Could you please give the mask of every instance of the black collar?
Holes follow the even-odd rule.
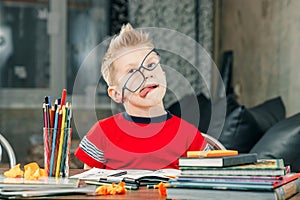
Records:
[[[129,121],[131,121],[137,123],[149,124],[150,123],[158,123],[163,122],[171,118],[172,116],[170,112],[168,111],[167,110],[167,114],[160,116],[149,118],[145,117],[141,117],[133,116],[130,115],[125,112],[122,113],[124,118],[128,120]]]

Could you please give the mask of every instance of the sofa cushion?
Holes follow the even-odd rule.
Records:
[[[190,123],[196,126],[200,131],[205,133],[207,132],[211,116],[211,104],[210,100],[206,98],[203,94],[201,94],[196,97],[193,95],[187,95],[175,103],[171,105],[168,109],[171,113],[175,115],[184,119]],[[198,106],[198,110],[194,110],[197,108]],[[185,111],[182,114],[181,111]]]
[[[267,130],[274,125],[279,121],[285,118],[285,108],[283,103],[280,97],[276,97],[249,109],[242,105],[238,105],[237,109],[233,98],[227,98],[228,104],[226,109],[230,109],[230,105],[234,105],[233,111],[227,112],[227,116],[224,125],[223,130],[219,139],[222,144],[228,149],[233,149],[237,150],[242,153],[248,153],[251,149]]]
[[[194,105],[195,101],[195,97],[192,95],[187,95],[180,100],[171,105],[168,109],[171,113],[175,115],[184,119],[190,123],[195,125],[202,132],[206,134],[210,125],[211,115],[212,110],[211,107],[211,100],[207,98],[202,94],[201,94],[196,97],[196,100],[198,104],[199,112],[195,110],[196,106]],[[229,95],[226,97],[227,105],[226,112],[226,116],[227,116],[235,109],[240,106],[236,100],[235,101],[234,95]],[[215,103],[215,107],[222,106],[223,101],[221,100],[216,100],[218,101]],[[181,110],[181,109],[185,109],[184,110],[185,115],[182,115]],[[218,129],[214,127],[210,127],[212,131],[216,129]],[[218,126],[218,123],[217,125],[215,124],[214,126]]]
[[[259,158],[283,158],[286,165],[291,165],[291,170],[296,172],[300,172],[300,161],[299,157],[300,153],[300,112],[279,122],[268,130],[255,146],[251,149],[250,153],[257,153]]]
[[[271,99],[261,104],[256,106],[249,109],[249,111],[252,115],[258,124],[259,130],[261,133],[265,133],[267,130],[278,122],[284,119],[286,114],[285,107],[281,97],[277,97],[272,99]]]
[[[219,140],[227,149],[232,149],[237,150],[241,153],[246,153],[250,151],[250,150],[259,139],[261,137],[261,133],[259,132],[259,128],[255,120],[251,114],[245,106],[239,106],[230,113],[228,115],[225,120],[224,126],[221,134]]]

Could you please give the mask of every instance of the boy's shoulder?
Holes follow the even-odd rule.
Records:
[[[181,123],[183,125],[193,128],[198,128],[193,125],[193,124],[182,118],[172,114],[172,117],[176,124],[177,123]]]

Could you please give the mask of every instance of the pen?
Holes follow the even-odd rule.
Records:
[[[110,176],[114,176],[115,177],[127,174],[127,171],[123,171],[113,174],[107,175]]]
[[[102,177],[98,180],[100,181],[104,181],[109,183],[116,182],[114,183],[118,183],[122,181],[123,181],[123,177],[118,177],[110,176],[108,177]]]
[[[139,181],[135,179],[123,177],[108,176],[106,177],[102,177],[98,180],[101,182],[101,181],[106,182],[110,182],[110,183],[114,182],[118,183],[124,181],[122,182],[133,184],[137,184],[138,186],[139,182]]]
[[[151,183],[151,185],[147,185],[147,189],[157,189],[158,188],[157,184],[152,185]]]
[[[114,182],[119,182],[123,181],[124,177],[119,177],[128,173],[126,172],[128,171],[121,171],[113,174],[111,174],[107,176],[100,177],[99,181]]]
[[[147,189],[158,189],[159,188],[159,184],[148,184],[147,187]],[[165,187],[170,187],[170,184],[168,183],[163,183]]]
[[[111,185],[111,183],[102,182],[92,181],[85,181],[86,184],[93,185],[101,186],[106,185]],[[129,190],[135,190],[139,189],[139,186],[137,185],[126,185],[125,183],[125,188]]]

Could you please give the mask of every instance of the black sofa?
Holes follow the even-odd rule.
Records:
[[[292,171],[296,172],[300,172],[300,113],[286,118],[285,106],[280,96],[268,100],[254,107],[248,108],[243,105],[241,105],[235,100],[234,95],[228,95],[226,98],[227,102],[226,105],[227,109],[223,128],[217,139],[228,149],[233,149],[237,150],[241,153],[257,153],[259,158],[283,158],[286,165],[290,165]],[[211,101],[201,94],[196,97],[198,103],[197,107],[191,101],[196,98],[188,95],[169,107],[168,110],[173,114],[183,118],[196,126],[201,132],[206,133],[210,124],[211,114]],[[180,115],[182,110],[186,113],[192,113],[189,115]],[[195,112],[195,107],[199,108],[199,112]]]

